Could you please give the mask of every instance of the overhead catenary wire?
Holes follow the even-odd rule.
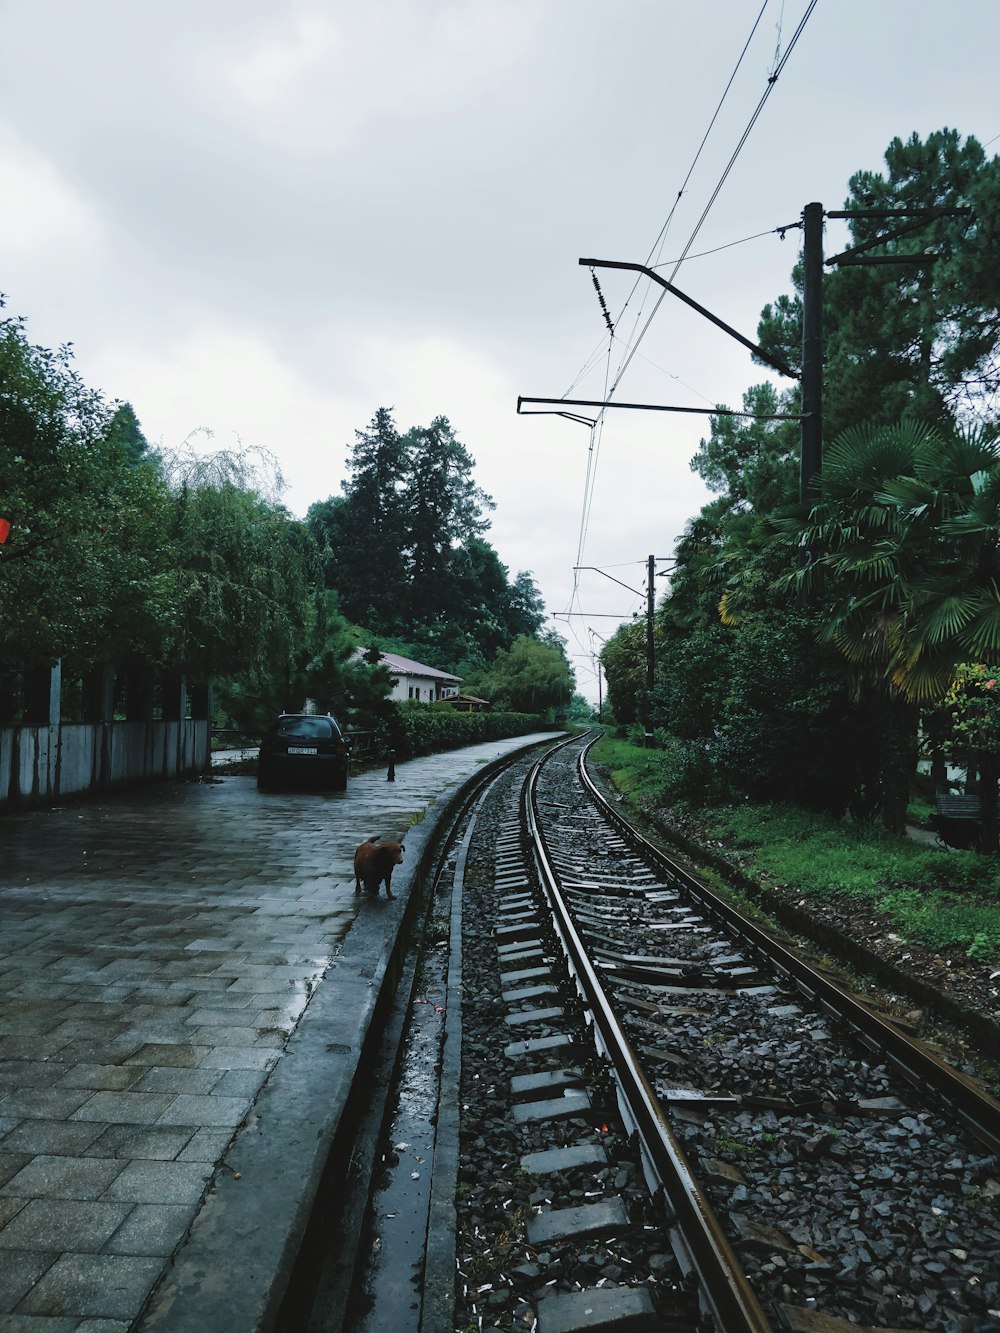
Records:
[[[680,256],[674,263],[670,276],[671,283],[678,273],[726,182],[761,113],[789,59],[818,1],[809,0],[806,10],[795,31],[784,54],[768,79],[766,87],[717,183],[712,192]],[[665,287],[660,293],[646,321],[620,366],[607,396],[612,397],[667,293]]]
[[[684,193],[735,80],[765,11],[770,0],[763,0],[760,10],[687,172],[668,215],[649,253],[648,259],[652,260],[657,251],[663,244],[679,202]],[[596,479],[596,465],[606,412],[602,409],[592,430],[577,556],[576,564],[581,564]],[[609,333],[607,348],[608,359],[603,398],[610,398],[625,368],[620,369],[610,393],[608,389],[608,375],[615,338],[613,320],[606,314]],[[623,309],[622,314],[638,285],[637,279]],[[574,577],[573,593],[575,598],[578,582],[578,575]],[[581,379],[579,375],[567,392],[567,396]],[[660,305],[658,300],[653,311]]]
[[[802,224],[797,221],[746,236],[686,257],[686,262],[710,256],[735,247],[777,234],[783,239],[787,231]],[[608,339],[604,338],[595,348],[563,394],[567,398],[597,367],[608,353]],[[640,358],[681,384],[706,402],[713,400],[655,362],[640,354]],[[646,267],[660,268],[673,266],[678,260],[672,259]],[[616,332],[612,332],[612,337],[624,341]],[[640,283],[641,278],[637,280],[632,289]]]
[[[785,51],[781,54],[781,36],[784,8],[784,0],[777,25],[778,35],[773,65],[765,89],[680,255],[672,264],[671,281],[689,256],[690,252],[791,55],[819,0],[810,0]],[[641,329],[642,307],[638,311],[621,361],[609,388],[608,382],[611,356],[615,341],[622,341],[615,331],[642,280],[637,278],[616,321],[605,315],[609,329],[603,400],[610,400],[619,386],[666,294],[666,289],[661,290]],[[724,91],[666,219],[648,256],[647,267],[656,259],[656,266],[676,211],[748,50],[769,2],[764,0]],[[592,428],[576,563],[581,566],[593,501],[600,442],[607,409],[602,407]],[[602,338],[599,352],[593,353],[566,393],[567,397],[580,381],[593,371],[604,352],[605,342]],[[570,607],[577,602],[579,573],[575,572]],[[759,234],[784,234],[786,227]]]
[[[694,155],[668,214],[647,256],[646,267],[659,265],[653,263],[655,256],[658,261],[676,211],[707,144],[708,140],[736,79],[768,5],[769,0],[763,2],[700,143]],[[637,277],[624,303],[618,324],[629,305],[642,280]],[[641,303],[633,324],[633,335],[642,316]],[[657,306],[664,297],[661,291]]]

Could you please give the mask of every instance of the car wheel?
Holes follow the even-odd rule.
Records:
[[[347,773],[334,777],[334,780],[331,786],[331,790],[339,792],[343,792],[347,791],[348,781]]]

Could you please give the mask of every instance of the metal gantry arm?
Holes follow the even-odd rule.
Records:
[[[580,258],[578,262],[581,266],[618,269],[639,272],[670,292],[750,350],[760,359],[784,376],[794,379],[801,379],[800,375],[780,360],[766,352],[686,294],[677,288],[653,269],[639,263],[620,261],[609,261],[590,258]]]

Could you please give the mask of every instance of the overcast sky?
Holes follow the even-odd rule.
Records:
[[[595,566],[641,593],[648,553],[668,558],[687,521],[709,497],[689,467],[707,418],[610,410],[599,438],[574,421],[516,415],[517,396],[601,398],[655,298],[639,287],[619,323],[609,360],[607,330],[582,256],[645,263],[677,203],[657,257],[665,265],[684,251],[810,1],[769,0],[690,181],[678,194],[760,12],[762,0],[333,0],[0,0],[0,289],[39,345],[74,342],[79,373],[110,398],[131,401],[149,441],[172,448],[206,427],[216,448],[258,444],[278,457],[293,514],[338,491],[353,436],[385,404],[403,430],[445,414],[476,460],[476,481],[497,500],[490,539],[512,574],[531,569],[571,651],[582,693],[598,695],[589,652],[644,601],[607,577],[572,566]],[[949,126],[988,142],[1000,135],[1000,0],[819,0],[692,246],[675,284],[753,339],[761,306],[789,288],[799,232],[720,247],[798,220],[807,201],[841,208],[854,170],[881,169],[889,140]],[[665,298],[620,382],[620,401],[739,406],[744,388],[766,377],[743,349],[673,298]],[[599,279],[616,322],[633,285],[630,275],[603,271]],[[826,249],[842,248],[841,223],[829,222]]]

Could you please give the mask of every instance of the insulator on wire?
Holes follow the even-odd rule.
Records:
[[[604,296],[594,269],[590,267],[590,272],[592,280],[610,335],[614,337],[614,326]]]

